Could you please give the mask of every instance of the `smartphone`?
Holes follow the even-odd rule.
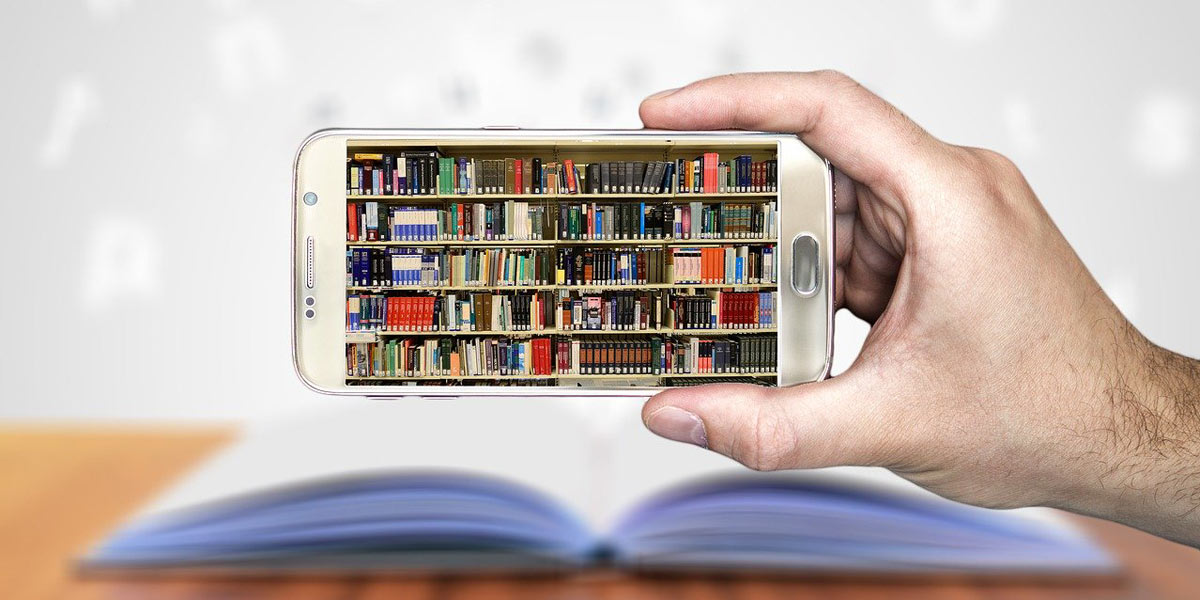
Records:
[[[828,374],[832,349],[834,249],[832,175],[829,164],[793,135],[753,132],[693,132],[642,130],[531,130],[488,128],[478,130],[382,129],[317,131],[302,142],[295,159],[292,204],[292,342],[295,371],[308,387],[329,394],[390,397],[485,395],[550,395],[645,396],[667,387],[730,381],[780,387],[822,379]]]

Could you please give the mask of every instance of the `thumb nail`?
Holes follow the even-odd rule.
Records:
[[[681,88],[672,88],[660,91],[647,97],[645,100],[655,100],[667,97],[676,92]]]
[[[647,418],[646,425],[651,431],[660,436],[675,441],[690,443],[707,449],[707,439],[704,423],[697,415],[682,409],[671,406],[665,406],[655,411]]]

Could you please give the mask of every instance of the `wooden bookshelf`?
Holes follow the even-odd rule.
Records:
[[[777,333],[777,328],[737,329],[722,328],[702,329],[681,329],[671,328],[628,330],[618,330],[560,329],[555,328],[539,330],[478,330],[466,331],[462,330],[446,331],[374,331],[370,330],[346,331],[347,336],[410,337],[469,336],[485,337],[490,336],[523,337],[542,336],[609,335],[615,336],[634,335],[686,335],[690,336],[701,335],[741,335]],[[347,343],[360,343],[349,340]]]
[[[778,372],[766,372],[734,373],[694,373],[630,374],[567,374],[531,375],[432,375],[408,377],[404,376],[346,376],[347,381],[396,381],[473,380],[538,380],[571,379],[620,380],[656,378],[674,379],[683,378],[709,378],[713,379],[747,377],[776,377]]]
[[[731,284],[727,283],[707,284],[679,283],[659,283],[655,284],[596,284],[574,285],[500,285],[464,286],[346,286],[347,291],[376,293],[393,292],[450,291],[477,291],[514,290],[518,291],[537,290],[578,290],[582,291],[680,289],[732,289],[741,290],[764,289],[774,289],[778,287],[778,283],[752,284]]]
[[[425,274],[462,281],[458,271],[467,262],[467,279],[495,279],[495,274],[480,274],[481,264],[509,266],[514,255],[529,259],[535,281],[551,281],[584,265],[587,279],[668,281],[659,283],[379,286],[351,285],[345,289],[367,308],[361,314],[373,324],[421,311],[419,321],[448,303],[409,299],[454,296],[464,311],[483,311],[482,323],[498,328],[479,331],[346,331],[348,363],[346,381],[362,384],[443,384],[465,380],[501,384],[522,381],[635,381],[665,386],[675,379],[775,378],[776,372],[573,374],[556,372],[562,357],[599,364],[610,359],[645,365],[654,357],[696,364],[702,356],[712,361],[740,356],[743,365],[772,366],[774,327],[754,329],[666,327],[666,323],[701,324],[728,305],[729,323],[752,321],[759,313],[745,311],[744,303],[777,310],[777,282],[750,283],[763,269],[778,268],[777,237],[779,191],[680,192],[686,174],[688,190],[700,189],[711,173],[720,178],[716,189],[771,189],[776,143],[689,142],[678,140],[575,144],[515,141],[508,145],[448,141],[434,146],[409,146],[399,140],[361,140],[348,143],[347,211],[362,228],[348,233],[347,259],[360,283],[387,279],[387,256],[439,256]],[[374,357],[370,373],[386,361],[411,360],[410,356],[441,356],[480,366],[485,350],[488,363],[510,355],[530,361],[538,375],[364,376],[358,356]],[[403,183],[430,194],[364,194],[356,182],[394,164],[405,164],[416,180]],[[636,313],[659,326],[639,330],[560,328],[554,324],[565,317],[578,321],[582,302],[585,321],[621,322]],[[638,235],[671,235],[672,226],[719,237],[644,239],[567,239],[593,230]],[[542,239],[443,239],[364,241],[383,222],[378,238],[439,231],[443,237],[488,234]],[[720,278],[723,266],[736,259],[747,283],[677,283],[673,278]],[[557,193],[477,193],[483,189],[515,192],[528,187],[530,174]],[[549,320],[552,310],[556,317],[542,330],[508,330],[509,324]],[[663,190],[659,193],[597,193],[611,178],[613,189]],[[383,181],[396,172],[396,183],[404,182],[399,169],[372,180],[376,191],[394,189]],[[415,279],[416,262],[399,260],[405,281]],[[476,261],[484,251],[505,249],[502,264],[492,259]],[[574,183],[564,184],[567,160],[581,170]],[[555,373],[545,374],[544,350],[550,341]],[[643,270],[633,279],[631,267],[612,268],[626,262]],[[466,176],[472,193],[458,193]],[[744,232],[766,237],[724,237]],[[574,184],[580,193],[560,193]],[[506,355],[517,344],[521,350]]]
[[[514,247],[549,247],[562,245],[581,246],[692,246],[738,244],[775,244],[778,240],[761,238],[727,238],[725,239],[697,239],[623,240],[452,240],[430,241],[385,241],[347,242],[348,247],[489,247],[495,246]]]
[[[668,193],[657,194],[611,193],[592,194],[588,193],[572,194],[435,194],[397,195],[363,195],[351,194],[346,196],[349,202],[367,202],[371,201],[393,203],[452,200],[478,202],[486,202],[490,200],[559,200],[582,199],[596,200],[601,199],[678,200],[695,199],[699,200],[753,198],[769,198],[778,196],[779,192],[735,192],[713,193]]]

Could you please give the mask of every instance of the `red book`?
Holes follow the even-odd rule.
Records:
[[[577,190],[577,182],[575,178],[575,170],[573,161],[567,158],[564,162],[564,167],[568,194],[575,194]]]
[[[524,189],[523,182],[523,166],[524,160],[520,159],[515,160],[514,192],[517,194],[522,194]]]
[[[358,241],[359,224],[358,207],[359,205],[355,203],[347,203],[347,241],[355,242]]]
[[[394,331],[396,328],[395,320],[396,316],[396,298],[392,297],[388,297],[386,300],[386,306],[385,329],[389,331]]]
[[[718,189],[718,167],[719,155],[716,153],[704,153],[702,157],[704,173],[703,174],[703,193],[717,193]]]
[[[436,320],[435,311],[435,298],[431,296],[426,298],[427,305],[426,318],[424,324],[424,328],[428,331],[434,329],[434,324]]]

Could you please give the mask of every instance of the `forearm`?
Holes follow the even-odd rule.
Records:
[[[1123,522],[1192,546],[1200,546],[1200,362],[1155,346],[1123,320],[1114,326],[1114,350],[1096,380],[1093,402],[1097,408],[1088,437],[1089,441],[1073,459],[1082,474],[1076,490],[1063,499],[1062,508]]]

